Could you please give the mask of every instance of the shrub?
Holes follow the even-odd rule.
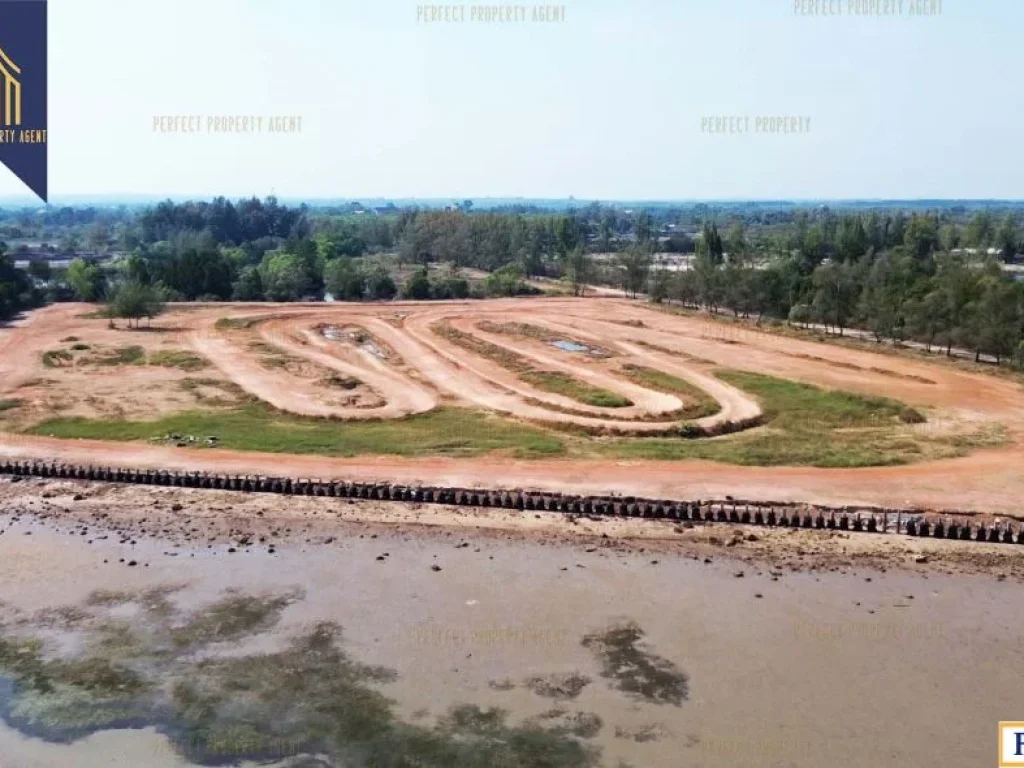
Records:
[[[900,410],[899,417],[902,422],[906,424],[919,424],[926,423],[927,419],[922,413],[915,409],[910,407],[905,407]]]

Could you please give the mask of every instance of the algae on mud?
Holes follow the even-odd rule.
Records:
[[[152,726],[167,736],[178,755],[203,766],[294,757],[300,765],[311,760],[322,766],[381,766],[567,768],[597,768],[601,749],[585,742],[601,730],[601,719],[592,713],[557,710],[513,725],[505,709],[455,704],[431,726],[406,722],[395,716],[395,702],[377,688],[397,679],[393,670],[356,662],[343,648],[342,628],[332,622],[319,622],[286,639],[275,651],[256,653],[239,649],[240,641],[261,640],[278,625],[286,608],[303,596],[297,590],[257,595],[231,590],[217,600],[186,612],[173,600],[179,586],[136,592],[95,592],[81,605],[17,616],[0,625],[0,718],[24,733],[49,741],[72,742],[101,730]]]
[[[582,645],[592,651],[602,665],[602,676],[614,682],[615,687],[630,696],[649,703],[680,705],[689,698],[689,676],[669,660],[643,648],[644,631],[633,621],[612,626],[601,632],[591,633],[584,637]]]

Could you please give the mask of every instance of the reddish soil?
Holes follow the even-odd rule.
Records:
[[[613,375],[618,364],[632,362],[685,378],[715,396],[723,408],[712,420],[736,421],[758,413],[756,402],[708,375],[716,366],[756,372],[862,393],[889,396],[929,412],[928,430],[966,424],[998,424],[1007,428],[1008,447],[978,450],[966,457],[901,467],[846,470],[738,467],[697,461],[511,460],[506,457],[466,459],[370,457],[343,459],[206,450],[202,452],[158,446],[58,440],[5,435],[0,440],[0,455],[55,458],[76,462],[470,485],[488,485],[694,498],[733,496],[768,500],[973,510],[1016,515],[1024,492],[1024,430],[1024,391],[1016,381],[925,362],[722,326],[703,318],[652,312],[639,303],[622,300],[557,298],[423,304],[341,305],[216,305],[177,307],[159,321],[159,333],[107,330],[106,321],[81,317],[90,307],[62,304],[35,313],[15,327],[0,330],[0,397],[16,397],[31,382],[45,376],[54,392],[76,396],[63,371],[43,368],[39,357],[72,336],[92,344],[189,347],[209,358],[215,374],[285,410],[346,418],[399,416],[426,410],[441,402],[490,409],[528,420],[559,421],[636,433],[656,433],[677,425],[656,417],[678,405],[671,396],[651,392]],[[630,409],[594,408],[573,401],[570,413],[563,398],[531,387],[494,361],[472,354],[430,330],[444,319],[466,332],[519,353],[539,369],[556,370],[629,397],[635,405]],[[260,367],[238,335],[245,333],[361,381],[387,402],[378,409],[327,405],[312,385],[282,371]],[[510,334],[488,334],[474,327],[480,321],[527,323],[598,344],[614,353],[610,359],[589,359]],[[361,327],[401,357],[401,365],[324,337],[317,328],[325,324]],[[127,398],[136,372],[126,367],[88,373],[93,384],[120,382]],[[265,319],[245,330],[217,330],[215,321],[225,317]],[[155,394],[153,413],[186,406],[164,403]],[[167,369],[168,382],[182,374]]]

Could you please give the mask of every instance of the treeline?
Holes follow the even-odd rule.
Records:
[[[815,248],[794,249],[767,257],[748,248],[741,231],[723,239],[714,225],[706,226],[691,268],[684,271],[653,270],[647,275],[652,300],[671,299],[715,313],[725,311],[740,317],[771,317],[802,324],[817,323],[841,335],[852,326],[870,331],[878,341],[916,341],[951,352],[954,346],[972,350],[977,360],[982,355],[1024,363],[1024,286],[1011,278],[993,256],[977,258],[942,245],[933,217],[913,216],[902,231],[902,243],[892,246],[892,234],[880,236],[877,251],[871,238],[878,235],[863,221],[845,219],[832,238]],[[856,248],[847,246],[851,236],[859,243]],[[861,242],[862,230],[868,238]]]
[[[50,223],[66,225],[65,237],[82,239],[102,254],[117,248],[121,256],[111,265],[78,258],[66,274],[52,276],[34,262],[32,276],[50,298],[64,298],[63,285],[76,298],[93,301],[109,298],[120,283],[158,288],[159,300],[293,301],[331,296],[343,300],[464,298],[527,293],[529,277],[561,279],[575,295],[594,283],[619,285],[628,292],[739,315],[825,325],[839,333],[850,327],[867,328],[880,340],[917,341],[946,348],[963,347],[1000,359],[1019,355],[1022,336],[1021,290],[1000,267],[1023,251],[1017,210],[947,207],[920,214],[901,210],[834,211],[827,207],[782,209],[752,205],[716,208],[703,205],[633,209],[597,204],[562,212],[526,207],[505,212],[473,211],[467,203],[447,211],[389,207],[383,213],[349,207],[337,211],[282,205],[273,198],[181,203],[165,202],[142,211],[79,215],[71,209],[49,212]],[[7,311],[39,301],[40,290],[9,264],[0,268],[0,300]],[[21,215],[3,226],[32,228],[32,220]],[[485,280],[468,281],[461,270],[488,271]],[[700,228],[691,223],[703,215]]]

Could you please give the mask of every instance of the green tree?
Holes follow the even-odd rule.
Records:
[[[837,249],[838,258],[845,262],[858,261],[868,251],[868,235],[860,216],[850,216],[842,219],[839,227]]]
[[[934,251],[938,249],[940,241],[938,223],[933,215],[918,215],[914,214],[911,218],[904,235],[904,244],[908,252],[916,259],[923,260],[931,257]]]
[[[363,299],[366,291],[366,277],[358,264],[354,263],[352,259],[343,257],[327,262],[324,268],[325,289],[338,301],[358,301]]]
[[[725,240],[725,247],[729,255],[730,261],[742,262],[746,260],[748,251],[748,244],[745,229],[742,222],[736,222],[730,227]]]
[[[652,260],[652,253],[647,245],[636,245],[629,248],[617,255],[617,263],[620,271],[622,285],[626,294],[634,298],[646,288]]]
[[[81,258],[77,258],[72,261],[67,271],[67,279],[78,300],[91,302],[99,300],[103,294],[105,281],[103,273],[99,266]]]
[[[652,217],[647,211],[640,211],[636,218],[635,231],[637,243],[642,246],[646,246],[651,241],[654,228]]]
[[[945,326],[939,335],[939,341],[945,345],[947,357],[951,355],[953,345],[969,343],[968,308],[977,296],[978,282],[976,272],[969,268],[961,256],[946,254],[937,260],[937,271],[933,280],[934,290],[940,294],[942,306],[942,316],[945,321]]]
[[[114,317],[128,319],[130,327],[132,319],[137,325],[142,316],[151,319],[162,312],[164,308],[164,303],[158,288],[135,280],[127,280],[115,284],[109,295],[107,312],[109,317]]]
[[[815,293],[811,304],[816,316],[820,321],[837,329],[841,337],[853,316],[859,294],[854,265],[833,261],[819,265],[812,277]]]
[[[439,279],[435,281],[432,287],[432,294],[434,299],[463,299],[469,296],[469,284],[455,263],[449,263],[445,267]]]
[[[879,342],[887,338],[896,343],[903,338],[906,324],[905,305],[911,299],[917,276],[917,262],[901,250],[884,253],[869,264],[865,263],[866,273],[860,298],[859,314]]]
[[[995,237],[995,244],[1002,252],[1002,260],[1009,263],[1017,253],[1018,247],[1017,225],[1013,213],[1008,213],[1001,223]]]
[[[975,360],[979,360],[982,353],[995,356],[997,364],[1014,352],[1020,339],[1021,319],[1020,293],[1016,284],[1004,277],[995,269],[981,279],[980,296],[968,306],[968,327],[971,344],[976,353]]]
[[[489,274],[484,281],[484,293],[489,296],[516,296],[526,291],[527,287],[523,281],[523,273],[516,264],[508,264]]]
[[[968,246],[980,248],[987,247],[994,233],[994,224],[992,216],[990,212],[985,209],[974,214],[967,226],[964,238]]]
[[[311,287],[304,260],[298,255],[276,250],[265,255],[260,267],[261,279],[266,297],[272,301],[297,301],[307,295]]]
[[[414,272],[406,281],[402,287],[401,293],[403,298],[415,300],[425,300],[430,298],[431,292],[431,286],[428,272],[426,267],[424,266]]]
[[[672,274],[666,269],[657,267],[650,270],[649,287],[649,296],[651,301],[655,303],[660,303],[669,298],[671,291],[671,282]]]
[[[383,267],[379,266],[371,271],[366,280],[366,295],[373,300],[390,300],[398,293],[398,289],[391,275]]]
[[[905,307],[907,330],[911,336],[924,342],[928,351],[931,351],[932,346],[948,332],[949,326],[948,306],[940,288],[934,287],[919,298],[915,298],[908,301]]]
[[[555,228],[555,245],[557,254],[563,258],[580,246],[580,239],[579,224],[575,216],[562,216],[558,218]]]
[[[232,288],[232,299],[236,301],[260,301],[264,299],[264,292],[260,270],[254,266],[246,266],[240,271],[239,275]]]
[[[607,253],[611,251],[614,234],[613,225],[613,216],[609,211],[601,217],[599,224],[597,246],[600,253]]]
[[[576,246],[565,254],[563,258],[563,269],[565,278],[569,284],[573,296],[580,296],[585,293],[586,285],[592,278],[593,265],[590,257],[582,247]]]

